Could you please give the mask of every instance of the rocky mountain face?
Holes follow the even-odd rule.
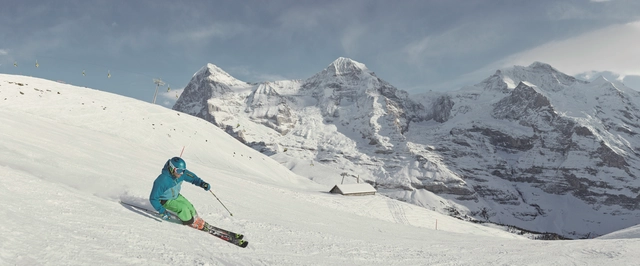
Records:
[[[640,114],[640,94],[622,84],[601,78],[588,83],[566,75],[546,64],[537,62],[527,67],[517,66],[501,70],[477,84],[453,92],[410,95],[379,78],[362,64],[347,58],[339,58],[319,73],[305,80],[292,80],[251,84],[237,80],[211,63],[196,73],[173,108],[202,118],[219,126],[244,143],[268,155],[285,154],[289,157],[323,164],[360,178],[372,184],[385,195],[460,217],[516,226],[537,232],[550,232],[573,238],[599,235],[635,224],[640,212],[638,208],[640,184],[639,150]]]

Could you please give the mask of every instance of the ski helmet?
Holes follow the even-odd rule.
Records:
[[[168,169],[170,173],[175,174],[182,174],[186,169],[186,163],[182,158],[178,157],[172,157],[168,162]]]

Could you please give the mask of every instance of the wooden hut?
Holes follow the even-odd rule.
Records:
[[[332,193],[352,196],[375,195],[376,191],[377,190],[367,183],[360,183],[356,184],[343,184],[335,185],[329,192]]]

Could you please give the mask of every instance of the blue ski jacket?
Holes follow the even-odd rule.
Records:
[[[168,160],[164,166],[161,173],[154,182],[149,198],[151,205],[161,214],[167,210],[162,205],[160,201],[163,200],[172,200],[177,198],[180,192],[182,182],[185,181],[189,182],[199,187],[204,181],[191,171],[186,170],[180,177],[176,178],[171,175],[168,169]]]

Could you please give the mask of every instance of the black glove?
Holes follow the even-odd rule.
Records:
[[[209,184],[203,181],[200,186],[201,187],[206,191],[209,191],[211,187],[210,186]]]

